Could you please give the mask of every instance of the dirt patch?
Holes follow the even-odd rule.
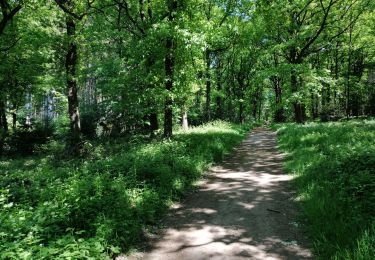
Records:
[[[218,166],[212,168],[196,193],[190,195],[184,203],[172,209],[164,221],[166,228],[161,231],[157,238],[150,239],[150,247],[144,252],[125,257],[119,257],[119,259],[148,259],[152,260],[203,259],[313,259],[306,238],[299,229],[296,219],[297,212],[293,200],[294,195],[290,186],[291,176],[286,174],[282,171],[282,155],[276,148],[276,134],[266,129],[258,128],[253,131],[242,144],[238,147]]]

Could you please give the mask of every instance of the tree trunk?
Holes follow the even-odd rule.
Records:
[[[3,150],[5,138],[7,134],[8,130],[8,126],[6,118],[6,109],[5,102],[2,100],[0,100],[0,157],[3,153]]]
[[[261,114],[262,110],[262,97],[260,94],[259,98],[260,96],[258,104],[258,121],[262,120],[261,119],[262,113]]]
[[[167,54],[166,58],[165,59],[165,64],[166,80],[165,87],[167,91],[167,95],[165,99],[164,118],[164,136],[167,137],[171,137],[172,135],[173,119],[173,114],[172,107],[173,103],[171,95],[171,93],[173,86],[174,61],[172,51],[173,53],[173,39],[169,37],[166,42]]]
[[[219,119],[223,119],[223,100],[221,96],[219,94],[216,98],[216,118]],[[219,85],[218,86],[219,88]]]
[[[206,121],[210,121],[211,119],[211,107],[210,109],[211,101],[211,84],[210,65],[211,62],[210,57],[210,50],[207,48],[205,52],[206,64],[206,112]]]
[[[159,129],[158,116],[156,112],[154,112],[149,115],[150,127],[151,134],[155,131]]]
[[[337,81],[339,77],[339,44],[337,41],[335,51],[335,68],[334,72],[335,76],[335,80]],[[336,108],[337,100],[337,87],[335,87],[334,90],[333,103]]]
[[[164,137],[168,138],[172,136],[173,132],[172,133],[173,123],[173,112],[172,108],[173,104],[172,96],[172,92],[174,80],[174,65],[175,61],[174,59],[175,41],[173,35],[169,35],[166,40],[166,46],[165,69],[165,75],[166,79],[165,84],[165,89],[167,90],[167,94],[165,98],[164,117]],[[168,19],[170,23],[173,23],[175,15],[177,8],[177,0],[167,0],[168,10]]]
[[[352,43],[352,32],[353,28],[354,27],[350,26],[349,33],[349,41],[348,60],[347,76],[346,93],[346,113],[348,119],[350,115],[350,81],[351,67]]]
[[[222,88],[221,77],[220,72],[217,72],[217,88],[218,94],[216,98],[216,119],[223,119],[223,99],[221,95]]]
[[[239,108],[238,119],[240,124],[243,124],[245,120],[244,119],[244,106],[243,102],[240,102],[239,104]]]
[[[12,129],[15,130],[16,129],[17,121],[17,113],[14,111],[12,114]]]
[[[6,133],[8,130],[8,124],[6,116],[6,102],[2,100],[0,100],[0,129],[4,130]]]
[[[257,99],[257,95],[256,94],[254,98],[253,96],[252,105],[252,116],[254,120],[256,120],[257,112],[258,103]]]
[[[182,113],[182,125],[183,131],[187,131],[189,126],[188,125],[188,118],[187,109],[184,107],[183,106]]]
[[[294,101],[293,104],[294,112],[294,116],[295,122],[299,123],[303,123],[304,119],[303,112],[303,104],[298,101]],[[292,69],[291,74],[291,87],[292,93],[294,93],[298,91],[298,85],[296,71],[295,69]]]
[[[285,121],[284,112],[284,110],[282,104],[282,95],[281,78],[277,76],[273,76],[272,78],[271,76],[272,83],[273,81],[275,96],[275,103],[276,107],[275,110],[274,119],[276,123],[280,123]]]
[[[71,141],[71,145],[76,145],[80,141],[81,135],[81,129],[80,120],[78,99],[77,90],[77,70],[78,56],[77,45],[75,41],[75,35],[76,25],[72,17],[68,16],[66,19],[67,32],[68,40],[69,40],[68,49],[65,62],[67,82],[68,102],[68,110],[70,121]]]

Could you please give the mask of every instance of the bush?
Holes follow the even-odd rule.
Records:
[[[96,109],[91,108],[93,109],[88,108],[90,109],[83,110],[80,116],[81,122],[81,130],[82,134],[89,138],[93,138],[96,137],[96,132],[98,124],[100,117],[100,112]]]
[[[375,121],[351,121],[343,123],[335,123],[298,125],[292,124],[281,126],[278,133],[279,146],[289,154],[286,164],[286,169],[296,175],[295,182],[299,191],[299,197],[306,221],[306,228],[312,237],[317,255],[323,259],[374,259],[374,231],[373,227],[375,212]]]
[[[248,128],[218,122],[213,124],[195,128],[188,132],[177,133],[171,141],[165,141],[146,143],[140,139],[132,143],[117,139],[109,139],[104,143],[97,143],[90,158],[69,161],[55,160],[49,156],[42,155],[14,160],[0,161],[0,187],[4,187],[0,192],[0,258],[11,259],[31,258],[36,259],[69,258],[74,259],[87,258],[106,259],[131,248],[143,240],[143,232],[151,225],[155,225],[172,202],[181,198],[214,160],[219,160],[236,144],[241,141]]]
[[[9,139],[9,146],[11,150],[11,153],[15,153],[21,155],[30,155],[34,153],[41,145],[46,143],[52,137],[54,133],[54,125],[50,123],[43,123],[37,122],[39,123],[34,124],[32,129],[18,129],[13,132]]]

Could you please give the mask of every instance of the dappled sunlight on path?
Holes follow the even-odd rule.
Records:
[[[282,173],[282,154],[276,150],[276,133],[263,129],[256,129],[241,145],[218,166],[212,167],[210,172],[200,186],[200,189],[180,205],[173,208],[165,220],[166,227],[156,239],[151,239],[149,249],[145,252],[132,255],[129,259],[148,259],[152,260],[181,259],[311,259],[311,253],[306,247],[306,240],[296,224],[296,210],[292,202],[293,196],[290,185],[291,176]]]

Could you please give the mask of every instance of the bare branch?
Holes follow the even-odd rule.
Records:
[[[298,58],[303,58],[310,47],[318,38],[325,28],[327,24],[327,20],[331,9],[334,4],[338,2],[338,0],[330,0],[330,1],[327,7],[324,7],[324,6],[321,0],[322,8],[324,10],[324,14],[320,25],[319,28],[313,36],[308,39],[308,40],[300,52],[298,56],[300,57]]]
[[[67,14],[68,14],[74,18],[78,20],[82,20],[87,14],[86,12],[80,15],[78,15],[71,10],[66,6],[65,5],[66,1],[62,0],[55,0],[56,4]]]
[[[9,46],[4,48],[0,48],[0,52],[6,52],[13,48],[19,41],[21,38],[21,37],[19,38],[15,41]]]
[[[132,16],[130,13],[129,6],[127,2],[128,1],[125,1],[113,0],[124,9],[126,17],[130,20],[131,23],[140,31],[142,35],[145,35],[145,31],[144,30]]]

